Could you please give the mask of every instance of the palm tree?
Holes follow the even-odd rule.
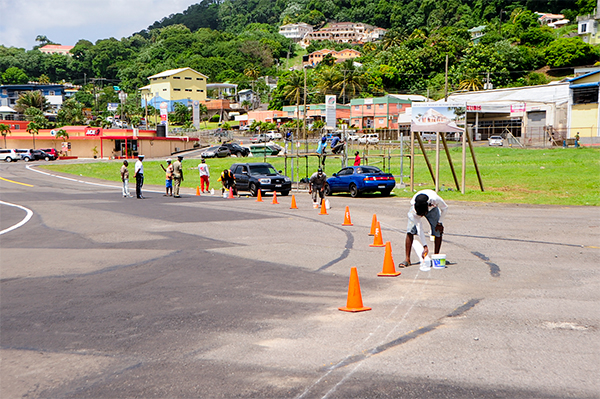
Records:
[[[251,102],[247,100],[244,100],[241,104],[241,105],[247,112],[250,107],[251,105]]]
[[[0,135],[1,133],[4,139],[4,147],[7,148],[6,140],[6,136],[11,133],[10,126],[5,124],[0,124]]]
[[[44,74],[43,74],[38,78],[38,82],[41,84],[49,84],[50,82],[50,80],[48,76]]]
[[[250,79],[252,80],[252,87],[253,95],[255,92],[255,82],[258,78],[260,76],[260,72],[258,68],[254,65],[249,65],[251,66],[246,67],[244,71],[244,75]]]
[[[299,70],[295,70],[288,74],[285,78],[285,83],[283,87],[283,94],[286,99],[295,99],[297,107],[297,113],[296,113],[298,121],[300,121],[299,108],[300,98],[304,92],[304,80],[303,75]],[[299,133],[299,122],[298,127],[297,138]],[[306,108],[304,111],[306,112]]]
[[[35,122],[30,122],[27,127],[27,132],[32,135],[33,139],[33,149],[35,149],[35,135],[40,133],[39,132],[40,126]]]
[[[199,107],[199,116],[201,120],[202,118],[202,117],[208,113],[208,110],[205,104],[199,104],[198,109]],[[207,128],[207,120],[205,120],[205,128]]]
[[[368,42],[363,45],[363,51],[368,53],[372,51],[376,50],[377,47],[375,43],[371,42]]]
[[[382,41],[383,49],[386,50],[392,47],[396,47],[401,45],[406,35],[403,30],[391,30],[387,32]]]
[[[343,72],[343,78],[334,85],[333,88],[340,91],[340,96],[343,96],[345,103],[346,95],[351,92],[350,99],[356,97],[357,93],[361,91],[362,88],[365,84],[365,78],[363,74],[359,69],[354,66],[353,62],[354,61],[350,59],[343,62],[340,66]]]
[[[465,74],[463,78],[460,82],[459,87],[460,90],[475,91],[481,90],[483,85],[477,71],[471,70]]]
[[[317,79],[316,89],[321,93],[325,95],[334,93],[333,86],[337,83],[343,78],[339,71],[336,67],[321,67],[318,74]]]
[[[50,104],[44,96],[41,91],[28,91],[21,94],[17,100],[15,108],[18,112],[23,113],[29,108],[32,107],[36,108],[42,111],[42,112],[50,110]]]

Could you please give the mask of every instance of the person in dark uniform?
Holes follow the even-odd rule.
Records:
[[[144,181],[144,172],[143,165],[144,155],[139,155],[135,165],[136,190],[136,197],[139,199],[144,199],[143,195],[142,194],[142,189]]]

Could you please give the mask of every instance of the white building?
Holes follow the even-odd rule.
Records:
[[[292,24],[282,25],[279,30],[279,33],[287,38],[297,42],[301,41],[307,33],[313,32],[313,28],[311,25],[304,23],[298,23],[296,24]]]

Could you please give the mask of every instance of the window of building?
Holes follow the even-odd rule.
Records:
[[[372,105],[367,105],[366,109],[367,107],[367,110],[370,110],[372,107]]]
[[[572,89],[573,97],[573,104],[583,104],[598,103],[598,86],[588,87],[576,88]]]
[[[204,79],[202,78],[196,78],[197,81],[201,81]]]
[[[358,106],[360,105],[356,105],[355,107],[355,111],[356,109],[358,111],[360,107]]]
[[[203,92],[204,90],[197,89],[196,91],[199,92]]]
[[[174,88],[174,91],[181,91],[181,89],[179,88]]]
[[[54,90],[50,90],[48,94],[48,95],[53,96],[55,95],[55,91]]]
[[[163,88],[163,91],[167,91],[167,89],[165,88]]]
[[[185,77],[185,80],[192,80],[192,77]]]
[[[384,124],[384,119],[380,118],[379,120],[379,124],[381,125]]]
[[[585,23],[583,24],[581,24],[581,33],[585,33],[587,30],[587,24]]]
[[[379,109],[384,109],[384,104],[379,104]]]
[[[174,76],[173,79],[180,79],[180,77]]]

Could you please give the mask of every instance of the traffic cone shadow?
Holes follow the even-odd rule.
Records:
[[[298,209],[297,205],[296,204],[295,196],[293,194],[292,196],[291,205],[290,209]]]
[[[396,271],[392,255],[391,243],[388,240],[385,244],[385,253],[383,267],[382,271],[376,275],[381,276],[385,276],[394,277],[400,275],[401,273],[400,271]]]
[[[350,211],[349,213],[349,208],[350,207],[346,206],[345,211],[344,221],[342,225],[345,226],[351,226],[354,224],[351,222]]]
[[[379,221],[377,223],[375,231],[374,240],[373,244],[370,245],[370,247],[384,247],[385,245],[383,242],[381,230]]]
[[[353,312],[358,312],[371,310],[371,308],[363,306],[362,296],[361,293],[359,280],[356,267],[352,267],[351,270],[347,299],[347,303],[345,307],[337,308],[342,311]]]
[[[370,232],[368,235],[370,236],[374,236],[375,235],[375,231],[377,226],[377,219],[376,214],[374,214],[372,220],[372,222]]]
[[[263,202],[262,197],[261,191],[259,188],[257,191],[257,197],[256,202]]]
[[[273,191],[273,197],[272,204],[279,204],[279,202],[277,200],[277,196],[276,191]]]

